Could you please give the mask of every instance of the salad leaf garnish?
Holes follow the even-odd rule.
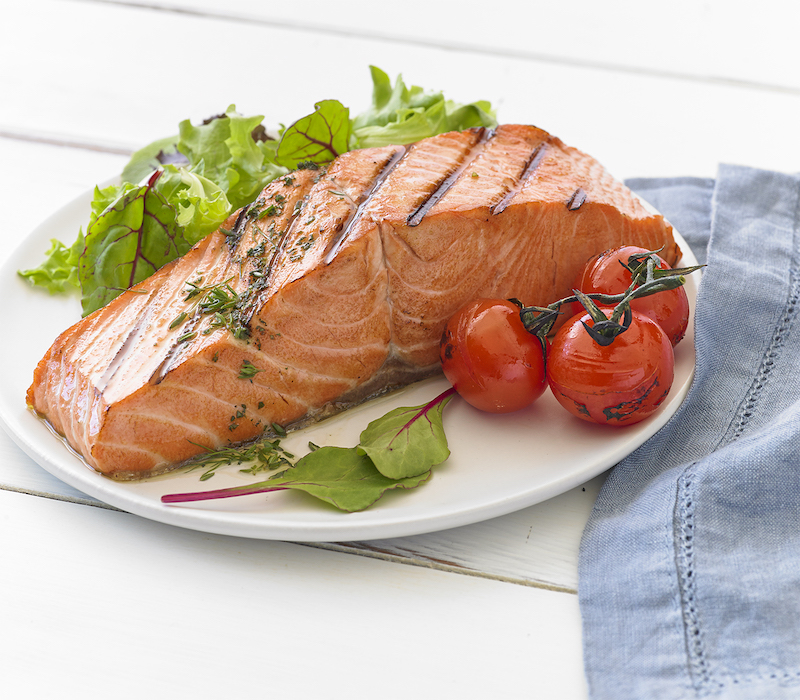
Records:
[[[79,260],[78,274],[83,292],[83,309],[85,314],[102,307],[122,291],[145,279],[167,262],[188,251],[190,246],[176,220],[177,213],[153,187],[161,172],[157,172],[145,186],[129,188],[90,225],[85,235],[84,250]]]
[[[372,505],[387,491],[393,489],[412,489],[431,478],[431,467],[443,462],[450,455],[442,425],[442,411],[456,391],[450,387],[424,406],[397,408],[371,423],[361,434],[361,444],[351,448],[316,446],[293,466],[267,480],[246,486],[190,493],[162,495],[162,503],[176,503],[223,498],[288,489],[302,490],[347,512],[360,511]],[[233,446],[230,450],[230,463],[242,461],[242,450]],[[222,463],[224,449],[213,452],[215,471]],[[257,461],[263,459],[257,448],[246,453]],[[249,470],[254,473],[260,470],[257,465]]]
[[[192,169],[217,184],[226,193],[232,212],[253,201],[267,183],[279,175],[285,174],[286,170],[275,163],[276,142],[254,137],[254,133],[261,124],[262,116],[245,117],[237,113],[234,105],[230,105],[225,113],[209,120],[199,126],[194,126],[188,119],[180,123],[177,150],[187,157]]]
[[[447,459],[450,453],[443,427],[443,410],[456,390],[450,388],[431,402],[421,406],[397,408],[371,423],[361,434],[359,450],[371,458],[379,472],[392,479],[400,479],[419,475]]]
[[[295,467],[270,480],[272,484],[301,490],[342,510],[352,512],[363,510],[377,501],[386,491],[399,488],[406,489],[414,488],[430,478],[430,470],[410,478],[396,480],[388,478],[378,472],[369,458],[359,452],[357,448],[323,447],[301,458]]]
[[[176,503],[223,498],[290,489],[303,491],[346,512],[356,512],[366,509],[380,499],[386,491],[394,489],[413,489],[431,477],[431,472],[427,471],[414,477],[396,480],[385,477],[376,470],[371,460],[355,448],[322,447],[301,458],[295,466],[268,480],[245,486],[193,493],[162,495],[162,503]]]
[[[407,144],[442,132],[497,124],[489,102],[457,104],[445,99],[440,92],[428,92],[417,86],[408,87],[399,75],[394,85],[382,70],[370,66],[373,88],[372,107],[352,119],[349,109],[334,99],[317,102],[312,113],[298,120],[280,134],[280,140],[268,138],[260,116],[239,115],[234,106],[196,126],[187,119],[179,124],[178,134],[159,139],[135,152],[123,171],[121,184],[95,189],[90,221],[71,246],[54,241],[41,266],[19,273],[32,283],[55,293],[81,288],[84,313],[88,313],[123,291],[124,278],[140,280],[139,274],[165,263],[185,250],[183,245],[170,245],[150,264],[142,264],[146,253],[103,237],[118,233],[111,220],[125,221],[128,227],[137,214],[123,212],[123,207],[141,208],[142,190],[154,170],[163,172],[158,181],[151,185],[147,196],[152,209],[159,200],[159,220],[167,239],[192,245],[221,226],[231,213],[251,203],[270,180],[287,173],[287,168],[320,166],[350,149],[393,144]],[[136,275],[122,274],[134,270]]]
[[[468,104],[461,104],[446,100],[441,92],[427,92],[419,86],[407,87],[399,75],[393,87],[387,74],[375,66],[370,66],[373,83],[372,107],[356,117],[352,125],[354,141],[352,148],[361,148],[408,144],[437,134],[480,126],[493,127],[497,124],[491,105],[484,100]]]
[[[51,247],[45,252],[46,260],[38,267],[22,271],[19,274],[30,281],[34,285],[43,287],[52,293],[59,293],[81,288],[78,276],[78,259],[83,247],[82,243],[83,237],[81,232],[79,239],[72,247],[68,247],[56,239],[50,239]]]
[[[189,169],[172,165],[166,165],[158,171],[161,175],[155,187],[157,193],[176,210],[176,221],[187,241],[193,245],[208,234],[218,229],[221,221],[226,219],[231,209],[230,203],[226,194],[215,182]]]
[[[130,160],[121,173],[121,182],[139,183],[149,177],[151,173],[165,163],[175,163],[176,158],[185,164],[189,163],[188,159],[177,151],[178,135],[159,139],[133,153]]]

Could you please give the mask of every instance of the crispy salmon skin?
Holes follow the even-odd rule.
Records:
[[[530,304],[545,304],[568,295],[579,268],[592,256],[621,243],[656,249],[672,265],[680,255],[670,226],[661,216],[650,214],[625,186],[612,178],[597,161],[534,126],[508,125],[442,134],[407,146],[391,146],[347,152],[322,170],[298,170],[269,184],[254,203],[232,217],[227,228],[207,236],[187,253],[60,335],[36,367],[26,400],[95,470],[116,478],[140,477],[169,469],[204,450],[253,439],[275,424],[295,426],[439,371],[438,344],[445,322],[461,304],[478,297],[517,297]]]

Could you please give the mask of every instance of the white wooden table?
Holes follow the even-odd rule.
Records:
[[[0,260],[6,256],[39,221],[78,195],[119,172],[132,149],[173,132],[180,119],[202,120],[234,103],[245,114],[263,114],[267,123],[288,122],[308,112],[317,99],[338,98],[357,112],[369,106],[369,64],[460,101],[489,99],[505,122],[534,123],[600,159],[616,176],[713,175],[720,161],[795,172],[800,165],[800,56],[796,36],[800,10],[795,2],[678,1],[658,4],[635,1],[549,3],[406,0],[402,3],[169,0],[86,1],[28,0],[4,3],[0,47]],[[26,457],[9,436],[0,433],[0,690],[8,698],[78,697],[295,698],[584,698],[588,693],[582,670],[576,563],[580,536],[603,477],[515,514],[449,531],[381,541],[313,545],[230,538],[170,527],[115,510],[59,482]]]

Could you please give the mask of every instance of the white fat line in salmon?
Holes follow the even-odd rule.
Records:
[[[147,303],[144,308],[142,313],[126,335],[117,352],[103,375],[97,383],[97,391],[101,393],[107,388],[115,375],[128,358],[134,345],[147,330],[149,326],[154,309],[153,304]]]

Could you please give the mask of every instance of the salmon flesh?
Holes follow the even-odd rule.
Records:
[[[97,471],[116,478],[135,478],[165,471],[204,451],[254,439],[276,425],[298,426],[439,371],[438,345],[446,320],[465,302],[481,297],[518,298],[527,304],[545,305],[568,295],[579,270],[591,256],[622,243],[662,250],[661,255],[672,265],[679,255],[670,225],[660,216],[649,213],[624,185],[610,177],[597,161],[533,126],[508,125],[441,134],[410,145],[348,151],[322,170],[298,170],[269,184],[255,201],[181,257],[62,333],[36,367],[26,401]]]

